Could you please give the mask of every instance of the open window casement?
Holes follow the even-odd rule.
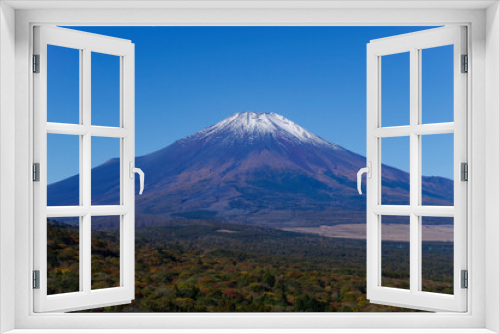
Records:
[[[464,280],[467,273],[467,179],[465,174],[467,166],[466,112],[467,106],[467,65],[466,28],[456,26],[439,28],[371,41],[367,46],[367,166],[366,170],[367,174],[367,298],[373,303],[432,311],[450,311],[463,312],[467,309],[466,305],[467,291]],[[430,292],[423,288],[423,261],[427,260],[423,251],[424,240],[423,236],[428,227],[424,222],[443,219],[452,219],[453,238],[453,269],[449,271],[453,279],[453,287],[446,294],[439,291]],[[434,135],[451,134],[453,144],[449,151],[453,151],[453,173],[452,205],[426,203],[422,171],[422,153],[430,147],[422,145],[423,141]],[[447,106],[454,118],[449,122],[443,123],[424,121],[422,115],[426,116],[427,120],[431,119],[422,106],[422,97],[427,82],[421,78],[424,70],[428,73],[427,64],[423,59],[430,51],[444,47],[450,50],[448,61],[453,76],[450,80],[450,90],[453,96]],[[383,126],[391,123],[386,121],[388,116],[384,114],[384,104],[382,100],[384,85],[384,57],[391,57],[395,55],[406,55],[410,65],[400,71],[409,71],[409,106],[397,111],[408,116],[408,123],[397,126]],[[397,219],[408,222],[409,286],[399,287],[389,284],[384,284],[384,257],[388,254],[384,250],[383,229],[390,229],[391,225],[384,225],[382,221],[393,221]],[[399,138],[408,143],[405,149],[399,145],[396,154],[409,157],[409,182],[408,203],[401,205],[384,200],[384,192],[391,191],[384,188],[384,174],[382,170],[387,165],[381,160],[385,142]],[[387,99],[401,97],[383,95]]]
[[[34,253],[33,286],[35,312],[62,312],[129,303],[134,299],[134,209],[135,203],[134,172],[139,172],[134,166],[134,45],[130,41],[60,28],[40,26],[34,28],[33,79],[34,85]],[[48,57],[53,56],[53,47],[75,54],[75,72],[78,78],[74,104],[77,115],[74,124],[48,122],[47,113],[58,103],[48,105],[49,72],[54,68],[48,68]],[[59,143],[75,139],[74,152],[68,152],[68,158],[60,154],[57,159],[69,159],[74,156],[79,157],[79,172],[76,176],[75,203],[60,205],[49,204],[47,193],[47,166],[48,136],[56,137]],[[117,98],[116,127],[97,126],[90,119],[97,115],[91,111],[92,65],[92,57],[97,54],[116,57],[117,63]],[[71,270],[78,271],[74,274],[79,280],[71,290],[48,286],[48,221],[56,221],[75,226],[78,237],[73,239],[78,255],[74,258],[76,265],[54,275],[62,275]],[[115,138],[118,148],[120,181],[116,202],[111,205],[101,205],[92,201],[91,160],[93,150],[91,144],[95,138]],[[92,221],[104,217],[117,221],[119,236],[116,240],[119,256],[119,282],[111,287],[93,289],[92,273],[103,268],[93,268],[92,261],[93,252]],[[65,92],[50,92],[57,99],[65,99]],[[60,59],[52,60],[51,64],[64,61]]]

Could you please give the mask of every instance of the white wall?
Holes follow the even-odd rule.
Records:
[[[0,256],[0,292],[0,333],[14,328],[14,303],[15,299],[14,290],[15,283],[14,276],[14,257],[3,254],[14,254],[14,238],[13,238],[15,223],[15,207],[14,203],[15,191],[15,180],[14,176],[15,166],[14,134],[15,122],[15,107],[14,103],[15,93],[14,77],[15,63],[15,11],[9,6],[4,3],[0,3],[0,127]]]
[[[486,184],[486,216],[489,221],[486,225],[486,237],[487,249],[491,250],[485,257],[491,257],[496,260],[487,262],[491,265],[486,266],[486,305],[486,328],[500,333],[500,287],[499,283],[500,271],[500,248],[498,242],[500,231],[500,175],[499,171],[500,161],[500,133],[499,129],[500,123],[500,65],[499,61],[500,51],[500,8],[498,2],[487,9],[486,22],[486,66],[487,70],[486,75],[486,136],[488,140],[486,144],[486,173],[488,180]]]

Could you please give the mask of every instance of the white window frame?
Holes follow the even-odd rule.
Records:
[[[462,56],[467,54],[466,26],[449,26],[373,40],[367,46],[367,161],[371,175],[367,182],[367,298],[373,303],[396,306],[410,305],[416,309],[464,312],[467,308],[467,290],[461,287],[461,270],[467,270],[467,182],[461,180],[461,163],[467,163],[467,73],[462,73]],[[421,218],[426,217],[454,217],[453,233],[454,243],[454,276],[453,294],[434,293],[422,291],[422,241]],[[454,118],[453,122],[425,124],[422,123],[422,85],[422,50],[447,45],[453,45],[453,54]],[[453,170],[454,176],[454,206],[436,206],[422,205],[422,150],[421,139],[423,135],[446,134],[454,134]],[[409,220],[409,290],[382,286],[382,216],[407,216]],[[409,125],[383,127],[381,100],[383,70],[382,61],[384,56],[404,53],[409,52]],[[382,196],[382,177],[381,172],[383,139],[392,137],[409,138],[409,152],[400,152],[409,154],[410,178],[409,205],[384,205],[381,200]]]
[[[298,332],[333,333],[347,332],[354,333],[415,333],[416,329],[422,333],[487,333],[500,332],[500,262],[499,258],[500,230],[498,224],[500,217],[500,176],[498,172],[500,161],[499,109],[500,105],[500,14],[497,1],[438,1],[428,2],[398,1],[397,5],[393,2],[376,1],[366,2],[348,2],[286,1],[221,3],[216,1],[180,4],[176,2],[85,2],[16,1],[11,0],[0,4],[0,167],[0,219],[0,257],[1,331],[16,329],[16,333],[36,333],[38,329],[61,329],[65,334],[84,328],[93,333],[127,329],[128,333],[143,332],[147,329],[165,329],[164,332],[174,332],[178,329],[190,329],[194,332],[256,332]],[[470,157],[469,205],[468,210],[470,240],[468,313],[400,314],[183,314],[34,314],[31,285],[32,210],[30,173],[32,152],[32,78],[29,72],[32,52],[32,27],[37,24],[78,25],[348,25],[429,25],[464,24],[468,26],[470,66],[468,102],[469,109],[468,130],[471,136],[468,142]],[[134,6],[143,10],[129,9]]]
[[[92,34],[58,27],[34,26],[34,53],[39,56],[38,73],[33,75],[34,91],[34,148],[34,162],[39,164],[39,181],[33,184],[34,199],[34,269],[39,271],[39,288],[34,290],[34,312],[72,311],[112,305],[129,304],[135,297],[135,202],[133,170],[135,158],[134,77],[134,44],[127,40]],[[78,50],[80,62],[79,89],[80,93],[79,124],[71,124],[47,122],[47,55],[47,44]],[[74,217],[79,219],[79,290],[75,292],[47,295],[47,218],[55,219],[59,217]],[[79,136],[79,168],[80,182],[79,205],[69,206],[47,206],[47,134],[59,134]],[[119,216],[120,281],[118,287],[91,290],[91,219],[99,216]],[[119,111],[119,127],[113,127],[92,125],[91,116],[91,73],[93,51],[119,57],[119,88],[120,92]],[[91,197],[91,174],[92,138],[100,137],[117,138],[120,143],[119,169],[120,177],[120,201],[118,205],[93,205]]]

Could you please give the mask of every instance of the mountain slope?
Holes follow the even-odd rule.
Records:
[[[356,172],[366,164],[365,158],[319,137],[280,115],[250,112],[235,114],[214,125],[176,142],[156,152],[137,158],[136,163],[146,174],[145,194],[136,197],[136,209],[140,225],[159,219],[177,218],[208,219],[271,226],[304,226],[365,221],[365,197],[358,194],[356,188]],[[118,160],[113,159],[93,169],[93,202],[104,204],[117,202]],[[382,166],[384,204],[407,204],[409,183],[408,173],[388,166]],[[453,197],[453,181],[438,177],[423,177],[423,195],[427,203],[438,205],[450,205]],[[48,186],[49,204],[74,200],[74,189],[78,184],[78,175]]]

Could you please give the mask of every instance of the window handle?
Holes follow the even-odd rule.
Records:
[[[371,178],[371,162],[368,162],[368,166],[360,169],[357,173],[357,188],[360,195],[362,194],[361,185],[362,175],[365,173],[367,173],[367,178]]]
[[[135,173],[139,174],[140,178],[140,188],[139,195],[142,195],[144,188],[144,179],[145,175],[143,171],[139,168],[135,168],[133,162],[130,162],[129,167],[130,165],[130,178],[133,179],[134,179],[134,175]]]

